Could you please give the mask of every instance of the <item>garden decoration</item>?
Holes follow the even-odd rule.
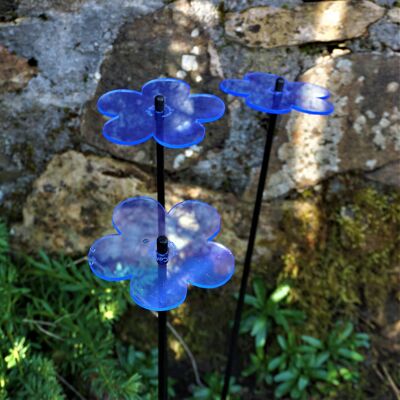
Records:
[[[252,256],[255,242],[259,217],[261,209],[263,195],[278,114],[288,113],[292,110],[310,114],[327,115],[333,112],[333,105],[326,100],[331,96],[327,89],[312,84],[300,82],[290,82],[276,75],[259,72],[253,72],[245,75],[243,79],[228,79],[221,82],[220,89],[224,92],[236,96],[244,97],[247,106],[256,110],[269,114],[269,122],[262,163],[256,196],[252,219],[239,295],[236,308],[234,322],[230,339],[227,364],[225,373],[222,400],[226,399],[228,393],[234,358],[239,332],[241,317],[248,280],[250,272]]]
[[[157,165],[157,201],[148,197],[129,198],[115,207],[112,219],[113,225],[117,233],[100,238],[91,247],[88,258],[93,273],[100,278],[111,281],[130,280],[130,295],[137,304],[144,308],[158,312],[158,345],[159,353],[158,369],[159,399],[167,399],[167,311],[177,307],[185,300],[189,284],[202,288],[214,288],[225,284],[232,276],[234,269],[234,257],[226,247],[212,241],[220,231],[220,216],[214,208],[203,202],[191,200],[176,204],[168,213],[165,208],[164,148],[184,148],[200,142],[205,136],[204,123],[219,119],[224,114],[225,104],[216,96],[205,94],[190,95],[190,86],[184,82],[176,79],[163,78],[150,81],[143,86],[141,92],[129,90],[117,90],[106,93],[98,100],[98,108],[101,113],[112,118],[103,126],[103,134],[107,140],[120,145],[135,145],[144,142],[153,137],[157,143],[156,155]]]

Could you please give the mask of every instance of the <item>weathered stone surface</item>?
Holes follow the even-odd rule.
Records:
[[[390,163],[376,170],[365,175],[367,178],[381,183],[387,185],[400,187],[400,161],[395,161],[397,162]]]
[[[217,21],[218,15],[215,7],[198,1],[190,2],[183,0],[174,3],[152,14],[128,23],[122,28],[114,44],[113,49],[106,58],[101,69],[101,77],[95,95],[85,108],[81,132],[82,140],[121,158],[149,165],[154,165],[154,145],[153,141],[134,147],[117,146],[107,142],[101,134],[102,126],[105,121],[96,110],[97,99],[103,93],[116,88],[129,88],[138,90],[149,80],[162,76],[176,77],[187,81],[195,92],[209,93],[217,92],[220,75],[218,67],[218,60],[211,62],[211,53],[216,60],[215,50],[205,29]],[[207,136],[205,141],[189,150],[169,150],[166,154],[166,168],[170,170],[180,169],[194,163],[198,158],[201,149],[221,147],[227,134],[226,125],[222,120],[206,126]]]
[[[32,77],[36,76],[36,68],[28,64],[28,60],[24,59],[12,54],[4,47],[0,45],[0,93],[16,91],[25,87]]]
[[[390,21],[395,23],[400,24],[400,7],[396,7],[388,11],[387,15]]]
[[[110,158],[102,158],[95,156],[86,156],[78,152],[70,151],[61,155],[57,155],[48,165],[43,175],[35,181],[32,192],[28,198],[23,213],[23,222],[21,226],[15,228],[15,235],[21,243],[26,243],[29,249],[42,248],[48,251],[55,252],[59,251],[66,254],[77,253],[86,253],[94,237],[107,230],[112,233],[111,216],[113,207],[119,202],[128,197],[149,193],[152,187],[151,182],[147,182],[147,177],[131,164],[116,161]]]
[[[40,173],[54,153],[63,151],[74,146],[80,146],[77,133],[82,105],[93,95],[100,77],[99,68],[105,54],[110,47],[124,21],[154,10],[162,5],[162,0],[118,0],[110,2],[105,0],[94,1],[90,0],[65,2],[57,1],[23,0],[18,11],[19,18],[16,22],[0,24],[0,42],[11,52],[30,61],[32,65],[37,64],[37,75],[30,80],[28,85],[23,84],[29,76],[24,75],[18,85],[18,92],[0,94],[0,146],[2,150],[0,160],[2,170],[0,176],[0,209],[6,211],[6,215],[18,215],[27,192],[33,179]],[[18,74],[23,65],[18,62],[12,74]],[[15,85],[12,80],[6,85]]]
[[[369,171],[400,159],[400,115],[398,102],[400,85],[398,79],[399,56],[385,57],[357,54],[335,58],[328,57],[302,76],[301,80],[327,87],[331,92],[335,110],[332,115],[325,117],[292,112],[286,121],[286,131],[290,141],[278,146],[277,155],[282,164],[278,171],[270,176],[266,191],[267,198],[285,194],[292,188],[301,189],[314,185],[329,176],[351,170],[362,170]]]
[[[358,37],[364,34],[370,24],[376,21],[384,15],[384,9],[369,1],[364,0],[355,2],[338,0],[340,1],[327,1],[304,4],[293,9],[288,9],[269,7],[257,7],[251,8],[239,14],[233,13],[227,15],[225,27],[228,36],[248,46],[270,48],[281,46],[289,46],[315,42],[325,42],[345,40]]]
[[[33,250],[41,247],[50,252],[63,252],[67,254],[75,254],[86,253],[92,242],[98,237],[114,230],[111,224],[112,209],[121,201],[127,198],[142,195],[147,195],[155,197],[155,185],[154,178],[128,162],[120,161],[107,157],[89,156],[73,151],[69,151],[53,158],[42,175],[35,181],[32,192],[29,196],[23,211],[23,223],[15,228],[15,237],[18,243],[24,243],[24,248]],[[168,183],[166,188],[167,196],[167,208],[183,200],[192,198],[207,201],[215,205],[223,202],[223,195],[194,186],[172,185]],[[231,215],[229,224],[223,228],[227,242],[232,243],[236,240],[231,228],[236,218]],[[232,214],[233,204],[223,211],[227,214]]]
[[[12,20],[16,18],[17,16],[16,9],[17,11],[17,0],[2,0],[0,3],[0,22],[7,22]]]

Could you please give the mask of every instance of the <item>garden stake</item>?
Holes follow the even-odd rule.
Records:
[[[129,90],[115,90],[102,95],[98,102],[98,108],[101,113],[110,118],[103,127],[103,135],[107,140],[120,145],[134,145],[142,143],[152,138],[156,139],[157,201],[149,197],[141,196],[126,199],[114,208],[112,222],[117,233],[105,236],[95,241],[89,250],[88,261],[93,273],[100,278],[109,281],[130,280],[130,296],[139,306],[158,313],[158,400],[168,400],[167,317],[167,311],[177,307],[185,301],[189,284],[201,288],[215,288],[223,285],[230,280],[234,271],[234,258],[229,249],[213,241],[221,229],[221,219],[217,211],[206,203],[194,200],[184,201],[171,208],[167,213],[165,208],[164,148],[185,148],[200,142],[206,137],[203,124],[221,118],[225,109],[224,103],[217,97],[209,94],[190,94],[190,86],[182,81],[170,78],[162,78],[146,82],[141,92]]]
[[[168,365],[167,342],[167,311],[158,311],[158,396],[159,400],[167,400],[168,396]],[[157,249],[157,259],[159,267],[158,272],[162,283],[166,278],[166,274],[168,253],[168,239],[165,235],[165,213],[158,220],[159,224],[158,228]],[[158,201],[165,209],[165,186],[164,163],[164,147],[157,142],[156,147],[157,186],[157,195]],[[163,138],[163,120],[165,100],[162,95],[155,96],[155,105],[156,135]]]
[[[240,288],[229,345],[228,356],[221,399],[226,400],[229,392],[229,388],[240,328],[240,324],[251,266],[251,262],[254,248],[259,218],[262,202],[277,119],[277,114],[287,113],[294,109],[306,113],[327,115],[333,111],[333,106],[325,100],[329,97],[329,93],[326,89],[313,85],[300,82],[287,82],[279,76],[264,73],[254,72],[246,75],[243,80],[232,79],[222,81],[220,87],[225,92],[237,96],[245,97],[247,106],[269,114],[269,121],[261,169],[256,196],[251,225]]]
[[[228,394],[230,380],[234,359],[234,355],[237,344],[244,301],[251,267],[251,263],[256,236],[259,217],[261,209],[263,196],[270,158],[277,119],[277,114],[269,114],[270,117],[267,132],[261,169],[258,184],[250,231],[245,258],[243,273],[241,281],[240,290],[235,313],[234,323],[231,334],[229,347],[228,358],[225,374],[223,390],[221,399],[225,400]],[[284,83],[283,78],[277,78],[275,86],[275,92],[282,92]]]

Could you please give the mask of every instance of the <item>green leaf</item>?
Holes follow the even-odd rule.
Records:
[[[340,344],[344,342],[351,334],[353,331],[353,324],[349,322],[348,322],[345,327],[343,331],[338,335],[337,343]]]
[[[284,353],[283,355],[273,358],[268,364],[268,370],[271,371],[275,370],[278,367],[284,363],[286,359],[286,355]]]
[[[274,393],[276,398],[280,398],[286,394],[289,393],[293,385],[293,381],[288,381],[290,382],[285,382],[281,384],[278,386],[277,387]]]
[[[297,376],[297,374],[291,370],[286,370],[276,375],[274,379],[275,382],[282,382],[292,380],[296,378]]]
[[[250,305],[256,308],[259,308],[259,304],[258,300],[254,296],[246,294],[244,300],[245,304]]]
[[[320,367],[329,359],[330,355],[330,353],[328,352],[323,352],[319,354],[318,354],[316,358],[315,365],[315,366],[319,368]]]
[[[298,399],[300,398],[302,394],[300,390],[295,386],[295,388],[294,386],[290,392],[290,397],[293,399]]]
[[[265,346],[267,334],[267,329],[265,329],[265,330],[257,332],[255,339],[255,344],[256,348],[261,348]]]
[[[260,332],[262,332],[266,330],[267,321],[265,317],[260,317],[255,320],[255,321],[251,331],[251,335],[254,336],[258,334]]]
[[[290,292],[291,287],[287,284],[282,284],[284,285],[279,285],[275,291],[271,294],[270,298],[274,303],[278,303],[284,299],[286,297],[287,297]]]
[[[320,340],[310,336],[306,335],[302,335],[301,337],[303,341],[312,346],[316,348],[321,349],[323,348],[323,345],[321,341]]]
[[[355,351],[344,348],[340,348],[338,351],[338,353],[342,356],[346,358],[357,362],[361,362],[364,361],[364,357],[359,353]]]
[[[278,335],[277,338],[279,346],[284,350],[287,350],[287,343],[284,337],[280,335]]]
[[[301,376],[298,381],[298,385],[297,383],[298,388],[300,391],[304,391],[304,390],[308,385],[310,381],[309,382],[309,378],[302,376]]]
[[[258,301],[262,303],[265,301],[266,297],[266,290],[264,282],[260,279],[255,279],[253,283],[253,289],[256,297]]]

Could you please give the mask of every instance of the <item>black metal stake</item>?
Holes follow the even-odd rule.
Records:
[[[167,345],[167,311],[159,311],[158,314],[158,396],[159,400],[168,400],[168,376],[167,372],[168,368]],[[165,190],[164,167],[164,147],[157,142],[156,154],[157,172],[157,198],[159,203],[165,208]],[[165,236],[165,216],[162,212],[162,218],[159,218],[159,227],[158,225],[159,235],[157,241],[157,253],[160,255],[167,254],[168,250],[168,240]],[[155,110],[156,128],[159,134],[162,134],[162,117],[164,110],[165,101],[163,96],[159,95],[155,97]],[[166,264],[158,262],[161,272],[166,274]]]
[[[223,391],[222,390],[221,400],[226,400],[229,391],[229,387],[237,344],[243,306],[251,267],[251,263],[256,236],[259,217],[261,209],[263,196],[273,141],[277,118],[277,114],[269,114],[270,118],[268,126],[263,158],[253,213],[244,266],[239,295],[235,314],[234,323],[232,330],[230,339],[227,364],[225,373]],[[275,85],[275,92],[282,92],[284,83],[283,78],[278,78]]]

